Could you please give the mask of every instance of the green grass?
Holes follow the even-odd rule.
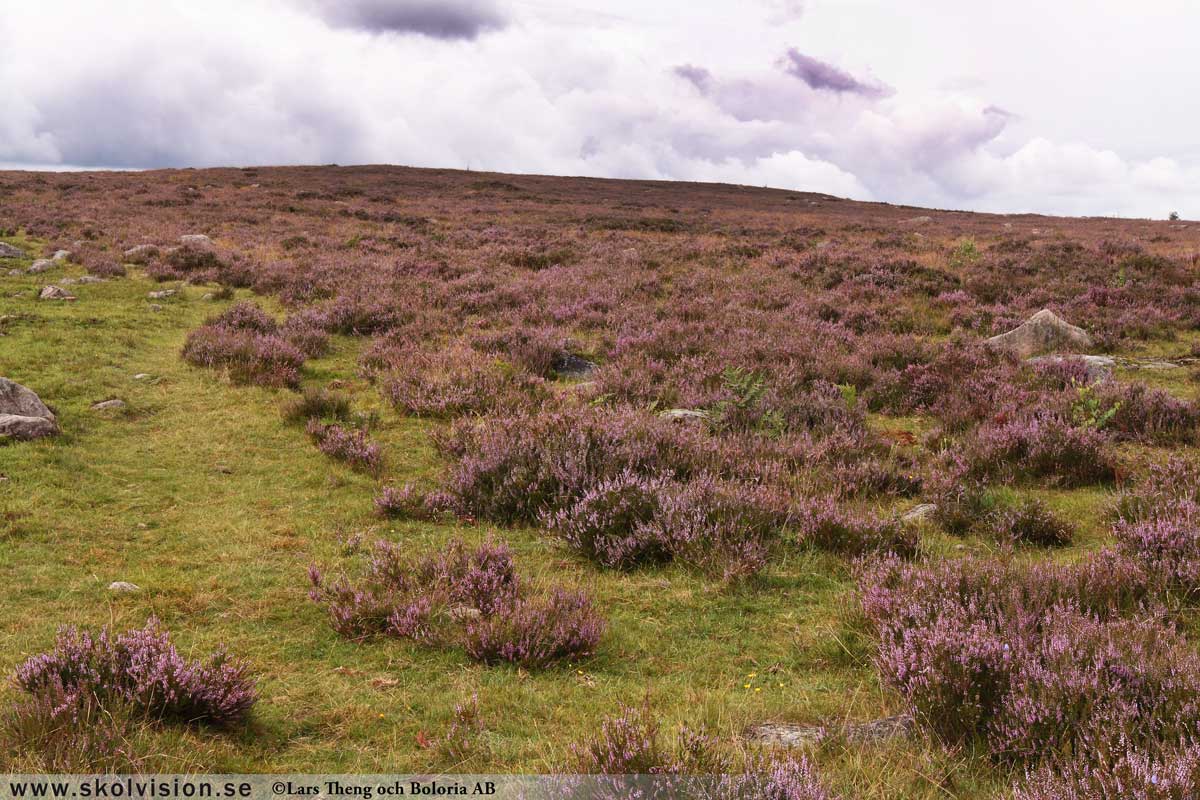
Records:
[[[379,482],[325,458],[278,410],[288,392],[233,386],[216,373],[194,369],[178,357],[186,332],[228,304],[203,301],[202,287],[184,287],[156,313],[145,295],[159,286],[138,277],[72,287],[74,304],[35,300],[37,288],[80,270],[68,265],[43,275],[0,279],[0,372],[36,390],[57,412],[64,434],[52,440],[0,446],[0,608],[0,673],[51,645],[58,624],[139,626],[152,614],[163,620],[184,652],[204,653],[223,643],[249,660],[260,679],[261,698],[247,732],[179,731],[156,733],[157,768],[282,772],[549,772],[568,766],[571,747],[623,704],[649,703],[667,731],[679,722],[704,723],[725,741],[736,742],[748,725],[769,720],[815,723],[873,719],[898,712],[899,701],[879,686],[868,639],[856,617],[850,568],[843,560],[811,553],[788,553],[754,586],[728,590],[687,571],[669,568],[622,574],[599,571],[564,552],[536,531],[434,523],[385,523],[372,513]],[[423,554],[454,537],[507,539],[525,575],[587,588],[611,621],[597,656],[581,664],[540,672],[476,665],[460,653],[391,640],[362,644],[339,639],[306,595],[309,563],[335,568],[347,562],[343,541],[354,534],[395,539]],[[824,774],[849,797],[993,797],[1010,781],[972,754],[953,754],[918,739],[878,745],[824,745],[816,755]],[[442,467],[429,440],[430,424],[398,417],[354,371],[360,341],[339,339],[332,354],[306,366],[306,383],[343,382],[356,410],[379,414],[375,437],[385,444],[388,482],[434,484]],[[453,763],[418,741],[444,732],[455,705],[477,693],[486,724],[485,749],[465,763]],[[1066,553],[1092,549],[1106,534],[1104,490],[1035,493],[1080,524],[1080,543]],[[933,550],[988,549],[986,541],[930,537]],[[95,413],[90,405],[115,396],[128,404],[123,413]],[[115,597],[105,588],[112,580],[134,581],[143,591]],[[920,434],[926,423],[913,418],[874,422]],[[0,700],[11,700],[16,691],[5,685]]]

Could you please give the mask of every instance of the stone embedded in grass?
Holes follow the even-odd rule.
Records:
[[[179,240],[181,245],[199,248],[204,248],[211,247],[213,243],[209,236],[202,234],[188,234],[181,236]]]
[[[70,251],[63,249],[59,249],[51,257],[52,261],[56,262],[60,262],[65,260],[70,257],[71,254]]]
[[[116,398],[95,403],[91,407],[93,411],[111,411],[126,409],[126,403],[122,400]]]
[[[58,433],[55,415],[48,409],[35,392],[6,378],[0,378],[0,439],[9,438],[24,440],[40,438]]]
[[[589,360],[570,353],[564,353],[557,358],[553,367],[555,373],[560,377],[577,378],[588,376],[597,369],[597,364]]]
[[[157,256],[160,252],[158,246],[153,244],[142,244],[130,248],[124,251],[123,256],[124,260],[129,263],[140,264],[145,264],[152,258]]]
[[[0,241],[0,258],[22,258],[26,255],[24,251],[12,245]]]
[[[913,524],[922,522],[929,518],[937,509],[937,505],[930,503],[921,503],[899,517],[902,522]]]
[[[38,274],[49,270],[54,266],[54,262],[49,259],[38,259],[28,268],[27,273],[30,274]]]
[[[150,299],[164,299],[169,298],[177,294],[176,290],[162,290],[158,291],[150,291],[147,296]]]
[[[77,298],[65,290],[58,286],[49,285],[42,288],[38,296],[42,300],[54,300],[73,301]]]
[[[1009,352],[1019,357],[1024,358],[1047,353],[1081,351],[1091,349],[1094,345],[1093,338],[1082,329],[1067,322],[1049,309],[1042,309],[1012,331],[986,339],[986,344],[994,349]]]
[[[147,373],[138,373],[133,376],[133,380],[149,380],[152,376]]]
[[[812,725],[781,723],[763,723],[747,730],[747,738],[754,742],[770,745],[792,747],[816,744],[831,737],[840,736],[850,743],[879,743],[907,737],[915,726],[914,718],[907,713],[859,723],[851,722],[841,726]]]
[[[104,279],[100,277],[92,275],[85,275],[78,278],[76,282],[80,284],[94,284],[104,282]]]
[[[709,418],[708,412],[701,410],[677,408],[663,411],[658,415],[664,419],[674,421],[703,421]]]
[[[140,591],[140,587],[133,583],[126,581],[114,581],[107,586],[109,591],[116,594],[125,594],[134,593]]]

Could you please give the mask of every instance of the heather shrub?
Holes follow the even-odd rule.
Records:
[[[1034,478],[1048,479],[1059,486],[1072,487],[1109,481],[1115,476],[1115,466],[1105,435],[1094,428],[1074,427],[1053,414],[1035,413],[981,426],[970,445],[967,456],[975,474],[998,474],[1010,477],[1021,474]]]
[[[1014,800],[1187,800],[1200,794],[1200,745],[1190,740],[1165,746],[1137,749],[1123,744],[1095,757],[1086,752],[1077,757],[1053,764],[1034,773],[1015,791]]]
[[[40,688],[15,702],[0,714],[0,769],[10,772],[70,773],[133,772],[139,768],[136,749],[131,743],[134,736],[132,715],[120,703],[113,701],[103,705],[89,689],[66,689],[58,680],[51,680]]]
[[[528,400],[535,400],[546,395],[540,380],[465,346],[460,345],[432,353],[413,347],[406,347],[394,357],[389,367],[379,377],[383,396],[401,412],[421,416],[447,417],[510,408]]]
[[[372,549],[365,572],[356,581],[345,575],[328,582],[315,567],[310,568],[311,598],[327,608],[333,629],[353,640],[382,635],[413,640],[433,647],[462,646],[472,658],[486,663],[509,662],[528,667],[542,667],[591,655],[603,634],[605,623],[584,594],[556,589],[545,595],[529,595],[523,590],[507,547],[488,541],[471,551],[461,540],[453,540],[436,555],[411,560],[399,546],[380,541]]]
[[[365,431],[357,429],[348,429],[336,424],[325,425],[318,419],[310,419],[305,430],[313,439],[321,452],[354,468],[372,474],[378,474],[383,469],[383,457],[382,448],[379,444],[372,442]]]
[[[206,320],[206,325],[213,326],[218,326],[233,330],[249,331],[261,334],[275,334],[279,328],[277,321],[269,314],[255,304],[247,301],[240,301],[219,314]]]
[[[1154,516],[1138,521],[1118,521],[1114,527],[1114,535],[1120,549],[1138,560],[1161,577],[1168,586],[1186,596],[1190,596],[1200,589],[1200,507],[1189,501],[1183,501]]]
[[[487,749],[482,737],[485,731],[485,724],[480,710],[478,696],[473,694],[469,700],[456,704],[450,724],[444,734],[437,739],[438,750],[443,759],[456,764],[461,763],[474,756],[479,755]]]
[[[1106,427],[1120,438],[1159,444],[1194,443],[1200,421],[1200,408],[1194,403],[1176,398],[1166,391],[1152,388],[1140,383],[1120,383],[1110,382],[1099,387],[1101,402],[1113,411]]]
[[[115,261],[105,260],[100,260],[88,265],[88,273],[97,277],[104,278],[117,278],[126,276],[127,271],[124,265]]]
[[[419,491],[411,484],[406,484],[401,487],[385,487],[374,501],[376,512],[382,517],[395,519],[424,520],[433,518],[435,512],[427,495]]]
[[[1113,513],[1118,520],[1132,522],[1146,519],[1163,514],[1171,514],[1178,506],[1200,503],[1200,467],[1178,456],[1172,456],[1166,463],[1151,465],[1148,475],[1134,487],[1121,493],[1114,504]]]
[[[984,480],[971,474],[971,466],[959,455],[951,455],[946,464],[935,470],[925,483],[928,500],[936,506],[930,518],[948,532],[955,535],[965,535],[991,518],[1001,504],[996,491],[989,488]]]
[[[607,774],[616,775],[649,774],[663,771],[668,762],[668,756],[659,741],[659,726],[647,706],[635,707],[623,706],[617,715],[606,718],[592,737],[572,748],[576,771],[583,774]]]
[[[667,484],[663,478],[642,476],[628,470],[613,478],[601,481],[584,491],[577,501],[545,516],[544,524],[574,550],[606,567],[629,568],[643,563],[668,560],[672,551],[646,526],[659,514],[660,496]]]
[[[851,556],[860,556],[870,553],[892,553],[906,558],[916,554],[919,544],[919,535],[915,530],[894,519],[849,512],[839,509],[831,498],[809,500],[801,503],[794,509],[791,522],[797,542],[823,551]]]
[[[337,392],[318,387],[306,387],[298,397],[289,398],[281,405],[281,416],[290,423],[306,422],[312,419],[331,419],[344,421],[350,418],[351,405],[348,397]]]
[[[231,380],[237,383],[279,387],[296,387],[300,380],[300,371],[305,359],[304,354],[288,342],[273,334],[260,334],[250,330],[238,329],[216,324],[202,326],[189,333],[182,354],[185,360],[197,366],[226,370]]]
[[[465,648],[470,657],[485,664],[508,662],[530,668],[544,668],[559,662],[582,659],[593,654],[607,626],[587,596],[580,592],[555,589],[546,597],[513,599],[467,625]]]
[[[156,720],[181,723],[204,722],[219,725],[238,723],[249,713],[257,697],[253,680],[247,676],[247,665],[222,651],[203,661],[184,659],[169,641],[169,635],[153,617],[144,628],[113,635],[106,627],[97,635],[71,628],[61,629],[53,649],[29,659],[16,670],[15,683],[33,696],[46,691],[51,698],[74,692],[89,693],[102,705],[112,700]]]
[[[1028,499],[1015,506],[995,512],[992,517],[990,526],[995,536],[1003,541],[1048,546],[1064,546],[1070,544],[1074,534],[1074,525],[1056,515],[1041,502],[1035,499]]]
[[[328,353],[330,348],[329,334],[300,317],[293,316],[288,318],[279,329],[279,334],[307,357],[314,358],[322,356]]]

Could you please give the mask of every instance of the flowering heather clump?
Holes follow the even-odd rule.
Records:
[[[358,429],[347,429],[335,424],[325,425],[317,419],[310,419],[305,431],[316,441],[319,450],[329,456],[344,462],[354,468],[376,475],[382,470],[383,464],[382,448],[379,444],[372,442],[366,432]]]
[[[1187,596],[1193,595],[1200,587],[1200,507],[1190,501],[1182,501],[1164,513],[1139,521],[1118,521],[1114,528],[1114,535],[1120,548],[1159,575],[1172,588]]]
[[[989,490],[984,480],[972,474],[971,465],[959,454],[951,454],[946,465],[937,469],[926,482],[928,500],[936,506],[931,518],[948,532],[955,535],[964,535],[985,522],[995,513],[998,503],[995,493]]]
[[[1186,800],[1200,795],[1200,744],[1190,742],[1149,749],[1136,749],[1121,745],[1105,759],[1092,759],[1081,757],[1037,771],[1014,793],[1014,800]]]
[[[1200,504],[1200,467],[1178,456],[1172,456],[1166,463],[1153,465],[1146,478],[1134,487],[1121,493],[1117,499],[1113,512],[1119,521],[1133,522],[1163,515],[1171,515],[1180,505]]]
[[[1099,399],[1104,406],[1114,410],[1105,428],[1121,438],[1160,444],[1195,443],[1200,423],[1200,405],[1176,398],[1166,391],[1151,388],[1142,383],[1120,383],[1110,382],[1102,386]]]
[[[117,771],[136,772],[137,764],[129,743],[131,722],[128,711],[115,702],[103,706],[90,690],[63,687],[60,681],[55,680],[14,703],[0,715],[0,768],[9,771],[31,771],[31,766],[40,772],[56,773]]]
[[[1038,500],[1028,500],[1014,507],[1001,510],[992,515],[991,527],[995,535],[1001,540],[1016,543],[1024,543],[1047,546],[1064,546],[1070,544],[1074,534],[1074,526],[1057,516]]]
[[[383,394],[399,411],[420,416],[448,417],[506,408],[545,395],[539,380],[465,346],[457,346],[431,354],[416,348],[405,348],[397,354],[389,367],[379,375]]]
[[[546,597],[513,599],[467,625],[465,647],[469,657],[484,663],[507,662],[533,668],[544,668],[559,662],[584,658],[593,654],[607,626],[587,596],[580,592],[555,589]]]
[[[630,775],[663,772],[668,762],[668,756],[659,743],[659,726],[646,705],[638,708],[623,706],[618,715],[604,719],[594,737],[573,748],[577,772],[584,774]]]
[[[124,265],[115,261],[109,260],[98,260],[87,266],[88,273],[97,277],[104,278],[117,278],[126,276],[127,271]]]
[[[170,642],[168,634],[153,617],[144,628],[113,635],[106,627],[97,636],[71,628],[61,630],[53,650],[26,660],[16,671],[15,680],[19,688],[36,695],[40,693],[89,692],[102,704],[112,699],[156,720],[184,723],[205,722],[220,725],[236,723],[247,715],[257,698],[253,680],[247,676],[245,664],[220,651],[205,661],[190,661],[182,657]]]
[[[547,516],[543,523],[573,549],[606,567],[629,568],[642,563],[667,560],[671,553],[667,545],[647,529],[647,525],[659,512],[659,498],[667,482],[661,478],[640,476],[632,472],[625,472],[587,489],[577,501]]]
[[[455,705],[453,717],[447,731],[438,738],[437,744],[439,751],[447,761],[458,764],[479,753],[486,746],[481,740],[486,727],[480,710],[478,695],[473,695],[468,700]]]
[[[210,368],[225,368],[234,382],[280,387],[294,387],[299,384],[300,370],[305,360],[304,354],[290,343],[273,332],[275,321],[256,307],[240,302],[224,313],[189,333],[182,354],[185,360],[195,365]]]
[[[352,639],[384,635],[410,639],[434,646],[462,646],[473,659],[489,663],[507,661],[529,667],[546,667],[563,660],[590,656],[604,631],[604,622],[584,595],[558,589],[545,596],[525,596],[506,545],[487,542],[471,552],[461,541],[453,540],[439,554],[412,561],[397,546],[381,541],[374,546],[365,574],[356,582],[344,575],[328,582],[315,567],[310,568],[311,598],[327,607],[334,630]]]
[[[1115,476],[1115,466],[1104,434],[1098,430],[1071,426],[1056,416],[1036,413],[1007,421],[983,425],[977,433],[969,457],[975,473],[986,474],[1016,470],[1031,477],[1048,479],[1063,487],[1081,486],[1109,481]]]
[[[916,531],[897,520],[861,514],[852,514],[839,509],[830,498],[803,502],[794,513],[793,524],[798,542],[828,552],[852,556],[859,556],[870,553],[892,553],[905,558],[916,554],[920,539]]]
[[[982,739],[999,760],[1035,765],[1042,759],[1072,752],[1085,742],[1095,746],[1118,739],[1140,744],[1181,734],[1200,723],[1200,660],[1173,629],[1161,622],[1153,604],[1162,587],[1137,566],[1110,552],[1093,562],[1065,567],[1048,565],[1029,570],[973,560],[926,566],[887,562],[868,569],[861,583],[865,613],[881,637],[878,664],[885,681],[900,690],[917,716],[940,738],[949,742]],[[1135,610],[1139,618],[1123,618]]]
[[[375,509],[379,515],[387,518],[398,519],[423,520],[432,518],[435,512],[426,494],[422,493],[409,483],[401,487],[385,487],[375,499]]]

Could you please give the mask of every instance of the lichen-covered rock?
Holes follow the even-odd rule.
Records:
[[[27,272],[30,274],[38,274],[49,270],[54,266],[54,262],[49,259],[38,259],[28,268]]]
[[[0,258],[22,258],[26,255],[24,251],[19,248],[4,242],[0,242]]]
[[[1024,358],[1053,352],[1082,352],[1094,347],[1093,339],[1082,329],[1067,322],[1048,309],[1043,309],[1013,330],[985,340],[988,346]]]
[[[39,299],[44,300],[59,300],[72,301],[77,298],[58,286],[49,285],[42,288],[39,294]]]

